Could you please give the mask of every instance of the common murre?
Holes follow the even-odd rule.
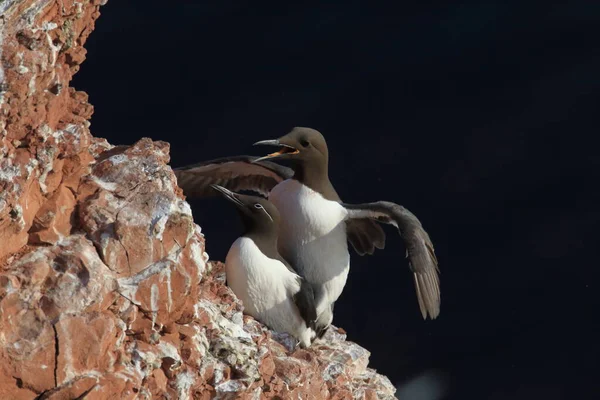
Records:
[[[312,286],[299,276],[289,264],[279,253],[277,249],[279,214],[276,208],[269,201],[259,197],[237,194],[217,185],[210,185],[235,205],[239,212],[245,228],[244,232],[232,245],[226,257],[225,266],[227,284],[243,303],[245,312],[276,331],[288,333],[298,339],[301,347],[308,347],[315,336],[315,321],[317,317]]]
[[[328,149],[324,137],[316,130],[309,128],[294,128],[291,132],[275,140],[259,141],[255,145],[270,145],[279,147],[278,151],[263,157],[240,156],[217,159],[181,168],[175,170],[179,185],[189,197],[209,196],[208,184],[218,183],[234,190],[252,190],[268,197],[278,209],[281,216],[278,250],[312,286],[315,293],[318,317],[317,330],[321,332],[330,324],[333,317],[333,305],[343,290],[349,269],[348,240],[359,255],[372,254],[376,248],[383,249],[385,245],[385,234],[377,222],[395,225],[399,231],[405,245],[410,268],[413,272],[419,306],[423,317],[435,319],[439,314],[441,302],[437,261],[430,238],[417,218],[402,206],[388,202],[379,202],[360,204],[343,203],[329,180],[328,171]],[[292,162],[292,169],[267,161],[271,159],[286,159]]]

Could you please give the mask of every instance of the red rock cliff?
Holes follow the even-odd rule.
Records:
[[[308,350],[290,351],[290,337],[274,333],[242,313],[242,305],[225,285],[221,263],[209,263],[203,236],[179,190],[169,163],[169,144],[144,138],[131,146],[114,147],[90,134],[88,121],[93,111],[86,94],[68,86],[85,57],[84,43],[94,26],[103,0],[3,0],[0,5],[0,399],[150,399],[230,399],[291,398],[314,399],[393,399],[394,388],[387,379],[367,367],[369,352],[350,341],[339,331],[332,330]]]

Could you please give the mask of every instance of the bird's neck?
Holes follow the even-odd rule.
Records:
[[[254,228],[250,229],[247,229],[243,236],[250,238],[257,246],[261,251],[264,254],[268,257],[274,259],[279,259],[279,254],[277,248],[278,232],[274,229],[266,230]]]
[[[294,171],[296,172],[292,178],[307,186],[313,190],[321,194],[325,199],[330,200],[338,201],[339,198],[329,179],[328,172],[328,163],[327,161],[320,163],[301,163],[295,166]]]

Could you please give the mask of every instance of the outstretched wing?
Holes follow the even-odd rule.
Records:
[[[404,242],[410,267],[413,272],[419,306],[424,319],[428,316],[433,320],[439,315],[441,302],[438,261],[435,254],[433,245],[428,235],[415,215],[405,208],[395,203],[380,201],[379,202],[360,204],[341,204],[348,210],[347,222],[367,218],[396,226]]]
[[[247,156],[235,156],[212,160],[174,169],[179,185],[187,197],[192,198],[208,197],[217,194],[211,189],[210,184],[217,184],[235,192],[250,190],[267,197],[271,189],[281,181],[291,178],[294,174],[292,169],[268,161],[252,162],[259,157]]]

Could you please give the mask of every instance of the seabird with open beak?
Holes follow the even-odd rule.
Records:
[[[259,197],[238,194],[218,185],[210,185],[235,205],[239,212],[245,229],[244,233],[232,245],[226,257],[225,267],[227,284],[244,305],[244,312],[250,315],[276,331],[288,333],[298,339],[301,347],[307,348],[316,335],[315,324],[317,316],[312,286],[297,274],[287,261],[277,251],[279,214],[274,205],[267,200]]]
[[[235,191],[251,190],[267,197],[278,209],[281,219],[278,247],[280,254],[293,265],[298,274],[305,278],[313,287],[317,308],[317,332],[322,333],[332,321],[334,303],[341,294],[347,280],[350,258],[347,244],[348,240],[359,255],[372,254],[376,248],[381,249],[385,248],[385,234],[378,222],[394,225],[403,239],[410,268],[413,273],[419,307],[423,317],[434,319],[439,315],[441,302],[438,265],[431,240],[416,216],[405,208],[394,203],[381,201],[372,203],[350,204],[342,202],[329,179],[328,172],[328,147],[322,134],[314,129],[298,127],[278,139],[258,141],[255,145],[269,145],[279,147],[278,151],[263,157],[240,156],[223,158],[180,168],[175,170],[179,185],[189,198],[211,196],[208,184],[217,183]],[[283,167],[268,160],[290,160],[292,168]]]

